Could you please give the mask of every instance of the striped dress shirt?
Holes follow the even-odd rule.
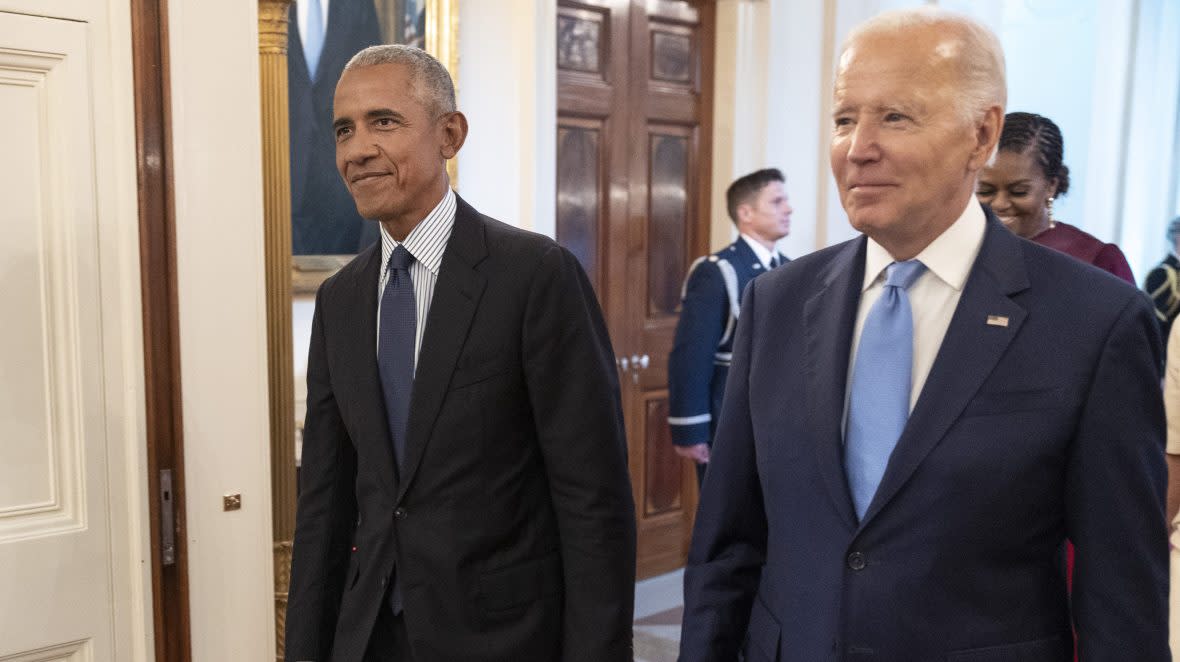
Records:
[[[456,209],[456,194],[449,188],[437,206],[420,222],[414,227],[403,242],[398,242],[389,235],[384,226],[380,224],[382,264],[378,286],[377,335],[379,344],[380,332],[380,312],[381,302],[388,278],[388,265],[393,251],[401,243],[415,260],[409,267],[416,303],[416,325],[414,354],[415,370],[442,258],[453,228]]]

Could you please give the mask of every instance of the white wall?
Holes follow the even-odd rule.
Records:
[[[825,3],[771,2],[769,24],[772,35],[768,66],[774,81],[770,84],[767,136],[768,162],[784,170],[793,210],[791,234],[780,244],[788,256],[802,255],[828,243],[829,231],[826,224],[816,220],[826,218],[828,169],[827,146],[830,99],[822,91],[830,86],[830,63],[822,54],[830,50],[825,25],[832,20]]]
[[[237,0],[174,0],[169,3],[170,68],[178,285],[188,555],[193,660],[201,662],[274,659],[273,579],[265,315],[259,76],[256,3]],[[222,511],[222,494],[241,492],[242,510]]]
[[[714,72],[713,158],[711,178],[712,203],[710,207],[710,253],[733,241],[736,231],[728,215],[725,196],[726,189],[735,178],[762,168],[776,166],[767,161],[766,117],[769,112],[767,70],[769,50],[769,31],[759,28],[766,25],[769,13],[769,5],[741,0],[721,0],[717,3]]]
[[[1134,63],[1129,98],[1129,111],[1126,117],[1126,145],[1122,161],[1124,167],[1121,206],[1114,235],[1130,261],[1136,277],[1142,282],[1148,272],[1170,249],[1164,236],[1167,223],[1175,214],[1176,183],[1180,181],[1180,3],[1175,0],[1140,0],[1135,35]]]
[[[458,190],[465,199],[482,212],[503,221],[552,236],[555,232],[556,88],[556,3],[549,0],[461,0],[459,4],[459,45],[458,104],[468,117],[471,132],[458,158]]]

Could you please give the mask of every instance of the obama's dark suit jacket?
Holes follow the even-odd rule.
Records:
[[[549,239],[488,219],[459,199],[452,235],[444,253],[420,351],[410,405],[404,475],[396,471],[376,362],[376,317],[380,247],[376,244],[323,284],[317,297],[308,364],[308,399],[285,650],[288,660],[360,662],[394,572],[403,591],[405,624],[416,660],[433,662],[630,661],[635,561],[635,525],[616,370],[607,332],[593,290],[573,255]]]

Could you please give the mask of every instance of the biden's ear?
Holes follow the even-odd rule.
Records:
[[[468,123],[464,114],[455,110],[441,118],[439,129],[441,133],[440,153],[444,160],[454,158],[465,142],[468,131]]]
[[[973,150],[969,162],[969,168],[974,172],[981,170],[993,157],[1003,127],[1004,115],[1003,108],[997,105],[989,107],[985,112],[981,121],[974,128],[975,132],[976,146]]]

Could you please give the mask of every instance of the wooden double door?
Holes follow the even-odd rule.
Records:
[[[557,49],[558,82],[556,239],[577,255],[594,283],[606,316],[618,362],[627,429],[631,475],[637,510],[639,578],[651,576],[682,566],[686,556],[697,499],[695,468],[673,452],[668,425],[667,361],[678,316],[682,282],[691,260],[708,249],[713,25],[714,3],[659,0],[562,0],[558,2]]]

